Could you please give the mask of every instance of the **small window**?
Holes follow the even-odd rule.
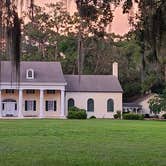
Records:
[[[114,103],[113,99],[109,99],[107,102],[107,112],[114,112]]]
[[[26,100],[25,103],[25,111],[36,111],[36,101],[34,100]]]
[[[26,78],[29,79],[34,79],[34,73],[33,69],[28,69],[26,74]]]
[[[87,104],[87,111],[90,112],[94,112],[94,100],[92,99],[88,99]]]
[[[47,90],[47,94],[55,94],[55,90]]]
[[[7,89],[6,92],[8,94],[14,94],[14,90],[12,89]]]
[[[74,107],[75,105],[75,103],[74,98],[73,100],[72,98],[68,100],[68,108]]]
[[[26,90],[26,93],[29,94],[35,94],[35,90]]]
[[[46,101],[46,111],[56,111],[56,107],[57,107],[56,101],[52,100],[48,100],[50,101]]]

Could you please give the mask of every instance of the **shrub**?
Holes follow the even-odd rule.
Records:
[[[96,117],[95,116],[91,116],[91,117],[88,118],[90,119],[96,119]]]
[[[115,113],[114,115],[114,119],[121,119],[121,111],[117,111],[116,115]]]
[[[69,107],[68,116],[67,115],[68,119],[86,119],[87,117],[86,110],[77,108],[78,107],[71,107],[70,109]]]
[[[165,120],[166,118],[166,114],[163,114],[162,116]]]
[[[158,119],[160,117],[157,115],[150,115],[150,118],[154,119]]]
[[[144,114],[144,118],[150,118],[150,115],[148,114]]]
[[[123,114],[123,119],[130,120],[143,120],[144,119],[144,115],[138,114],[128,113],[130,114]]]
[[[114,119],[118,119],[119,118],[118,114],[114,114]]]

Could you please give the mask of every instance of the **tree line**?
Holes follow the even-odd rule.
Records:
[[[30,7],[30,12],[23,13],[21,19],[20,18],[21,29],[20,33],[22,33],[21,52],[20,60],[53,60],[60,61],[63,67],[64,73],[71,74],[112,74],[112,62],[116,60],[119,64],[119,70],[120,78],[124,91],[124,96],[125,100],[129,100],[132,98],[145,93],[163,91],[166,75],[165,65],[166,61],[165,57],[165,37],[166,27],[165,22],[166,12],[166,2],[163,0],[136,0],[138,1],[127,0],[123,1],[123,12],[128,14],[136,2],[138,6],[138,11],[136,15],[130,15],[129,22],[133,28],[129,33],[123,36],[119,36],[106,31],[106,27],[113,21],[113,10],[110,5],[117,7],[121,2],[121,0],[107,0],[103,1],[91,0],[76,0],[78,12],[71,16],[64,8],[62,3],[48,4],[44,7],[35,6],[32,1]],[[16,52],[12,52],[12,55],[6,57],[6,50],[5,44],[1,45],[1,59],[6,59],[13,55],[17,60]],[[12,15],[13,23],[6,25],[8,34],[14,25],[15,26],[14,22],[17,20]],[[12,50],[18,47],[14,45]],[[28,21],[22,21],[28,18]],[[14,42],[5,42],[9,44]],[[12,35],[7,37],[10,39]],[[18,55],[19,50],[16,49]],[[0,39],[3,39],[2,34]],[[10,10],[12,9],[10,5]]]

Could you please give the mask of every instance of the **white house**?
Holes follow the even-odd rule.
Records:
[[[7,117],[14,117],[23,118],[28,117],[51,118],[66,118],[68,111],[68,107],[75,106],[87,110],[88,117],[92,116],[96,116],[98,118],[113,118],[113,115],[118,111],[122,111],[122,89],[118,79],[118,64],[115,62],[113,65],[113,75],[64,75],[61,68],[61,64],[58,62],[21,62],[20,67],[20,80],[17,84],[16,79],[12,72],[11,62],[7,61],[2,61],[1,64],[0,92],[0,118]]]

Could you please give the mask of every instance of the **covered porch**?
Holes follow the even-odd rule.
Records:
[[[24,88],[20,86],[19,88],[4,88],[0,90],[0,118],[30,118],[34,117],[39,118],[64,118],[66,117],[64,105],[65,101],[65,93],[64,88],[60,87],[38,88],[39,87],[34,88],[26,87]]]

